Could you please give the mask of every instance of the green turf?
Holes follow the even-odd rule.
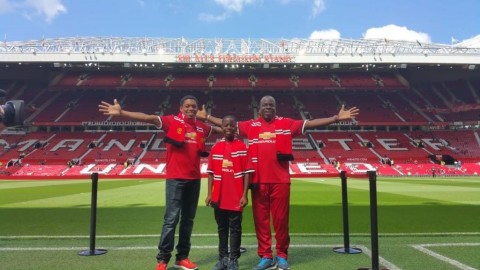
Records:
[[[443,256],[446,256],[462,263],[478,269],[480,269],[480,257],[477,253],[472,256],[472,252],[479,249],[480,246],[471,246],[465,245],[467,246],[456,246],[453,248],[449,246],[435,247],[429,247],[429,249]]]
[[[162,221],[164,206],[164,180],[100,180],[99,185],[97,221],[97,244],[109,248],[109,254],[101,256],[84,258],[76,255],[77,251],[88,246],[90,214],[91,182],[86,180],[53,181],[0,181],[0,269],[29,269],[22,259],[27,256],[29,261],[35,261],[37,269],[151,269]],[[400,269],[459,269],[438,259],[414,249],[411,244],[440,243],[460,243],[459,246],[433,246],[428,249],[475,268],[480,268],[477,250],[480,246],[461,246],[461,243],[480,243],[480,224],[478,216],[480,203],[480,180],[475,178],[430,179],[420,178],[394,178],[385,179],[379,178],[377,183],[380,254]],[[340,181],[336,179],[294,179],[292,185],[290,230],[292,234],[291,263],[297,269],[355,269],[362,266],[369,266],[370,258],[366,255],[339,255],[330,251],[333,246],[342,244],[342,214]],[[349,217],[352,243],[370,248],[370,218],[368,181],[353,179],[348,181]],[[203,269],[211,268],[215,262],[216,230],[212,209],[203,205],[206,181],[204,181],[195,223],[192,253]],[[250,206],[244,212],[244,244],[249,246],[251,251],[240,260],[246,262],[240,269],[249,269],[256,263],[254,230]],[[29,238],[25,236],[65,236],[66,238]],[[49,247],[59,250],[32,250],[32,247],[44,248]]]
[[[33,239],[9,240],[1,239],[0,248],[15,248],[15,250],[4,250],[0,252],[2,262],[0,269],[18,270],[29,269],[33,263],[36,269],[126,269],[153,269],[155,265],[156,243],[158,239],[154,236],[126,238],[97,238],[97,248],[106,248],[108,253],[102,256],[90,257],[77,256],[77,252],[88,249],[88,238],[60,239]],[[342,245],[341,237],[321,235],[299,236],[293,235],[289,254],[292,269],[312,270],[323,269],[342,269],[346,270],[372,266],[369,255],[370,239],[367,237],[351,236],[352,246],[361,248],[364,253],[352,255],[335,253],[331,249]],[[410,246],[417,244],[422,244],[440,241],[449,243],[480,242],[480,236],[469,236],[418,237],[410,236],[380,237],[379,242],[381,258],[385,258],[387,262],[380,261],[381,265],[397,267],[391,269],[431,269],[452,270],[457,268],[426,254],[419,252]],[[192,239],[194,244],[191,251],[191,258],[197,262],[201,269],[211,269],[217,259],[216,250],[217,240],[215,236],[202,236],[194,235]],[[429,248],[469,266],[478,268],[478,253],[475,248],[464,246],[459,247]],[[243,244],[248,250],[240,259],[240,269],[251,269],[258,261],[255,251],[256,242],[254,236],[247,235],[243,237]],[[34,250],[42,248],[51,250]]]

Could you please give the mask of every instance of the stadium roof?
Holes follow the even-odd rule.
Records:
[[[270,64],[308,64],[327,65],[331,68],[337,68],[342,65],[361,64],[393,64],[405,67],[409,64],[420,64],[457,65],[474,69],[480,64],[480,48],[465,47],[460,44],[451,45],[439,44],[423,44],[419,42],[411,42],[382,39],[378,40],[326,40],[304,39],[231,39],[219,38],[215,39],[155,38],[92,37],[91,37],[73,37],[69,38],[49,39],[28,41],[4,42],[0,46],[0,63],[51,63],[55,66],[72,65],[81,65],[93,63],[100,65],[121,65],[128,68],[133,63],[156,64],[185,64],[199,68],[209,64],[262,64],[265,69]]]

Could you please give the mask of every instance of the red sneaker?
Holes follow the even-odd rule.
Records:
[[[194,270],[198,269],[197,265],[191,261],[187,258],[184,259],[179,261],[177,261],[175,262],[174,267],[178,269],[189,270]]]
[[[157,270],[167,270],[167,263],[166,263],[163,261],[159,261],[157,266],[156,269]]]

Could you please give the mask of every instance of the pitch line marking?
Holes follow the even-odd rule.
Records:
[[[439,232],[437,233],[381,233],[380,235],[381,237],[412,236],[479,236],[480,232]],[[89,235],[14,235],[10,236],[6,235],[0,235],[0,239],[61,239],[82,239],[89,238]],[[105,239],[113,239],[136,238],[158,238],[160,234],[134,234],[130,235],[97,235],[96,238]],[[317,237],[334,236],[343,236],[343,233],[290,233],[290,236],[297,237],[312,237],[319,236]],[[217,237],[217,234],[210,234],[207,233],[203,234],[192,234],[193,237]],[[350,233],[350,236],[370,237],[370,233]],[[253,233],[243,233],[242,236],[250,237],[254,237],[256,235]]]
[[[399,268],[385,259],[383,257],[379,256],[379,263],[387,268],[387,269],[392,270],[401,270],[401,268]],[[361,248],[363,252],[369,256],[370,258],[372,257],[371,252],[367,247],[363,246],[357,246]]]
[[[428,247],[438,247],[461,246],[480,246],[480,243],[431,243],[427,244],[421,244],[417,246]]]
[[[436,244],[430,244],[410,245],[414,248],[430,256],[434,257],[434,258],[445,262],[460,269],[465,270],[477,270],[477,269],[462,263],[458,261],[442,255],[431,250],[425,247],[446,246],[480,246],[480,243],[438,243]]]
[[[88,249],[88,247],[24,247],[5,247],[0,249],[0,251],[62,251],[81,250]],[[131,246],[129,247],[98,247],[100,248],[110,250],[151,250],[159,248],[155,246]],[[296,245],[290,245],[290,248],[331,248],[341,245],[314,245],[316,244],[308,245],[304,245],[298,244]],[[393,264],[385,259],[379,256],[379,262],[384,266],[391,270],[402,270]],[[195,249],[218,249],[218,245],[208,245],[198,246],[194,245],[190,248]],[[366,246],[359,245],[355,247],[361,248],[367,256],[371,257],[371,252]],[[250,248],[257,248],[257,245],[246,245],[243,247]],[[272,248],[276,248],[273,245]]]
[[[88,247],[5,247],[0,249],[0,251],[64,251],[80,249],[88,249]],[[112,250],[135,250],[154,249],[159,248],[155,246],[128,246],[126,247],[99,247],[102,248]],[[317,245],[314,244],[310,245],[290,245],[290,247],[295,248],[328,248],[333,247],[339,245]],[[191,248],[194,249],[218,249],[218,245],[192,245]],[[257,245],[241,245],[247,248],[257,248]],[[359,246],[363,248],[363,246]]]

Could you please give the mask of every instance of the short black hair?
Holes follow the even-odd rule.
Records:
[[[197,104],[198,106],[198,102],[197,98],[192,95],[187,95],[183,97],[180,101],[180,106],[183,106],[184,102],[188,99],[190,99],[195,100],[195,101]]]
[[[237,121],[235,116],[233,115],[227,115],[223,117],[222,120],[222,124],[224,120],[230,118],[235,122]]]
[[[266,95],[264,96],[260,99],[260,103],[266,99],[272,99],[276,105],[276,101],[274,97],[270,95]]]

